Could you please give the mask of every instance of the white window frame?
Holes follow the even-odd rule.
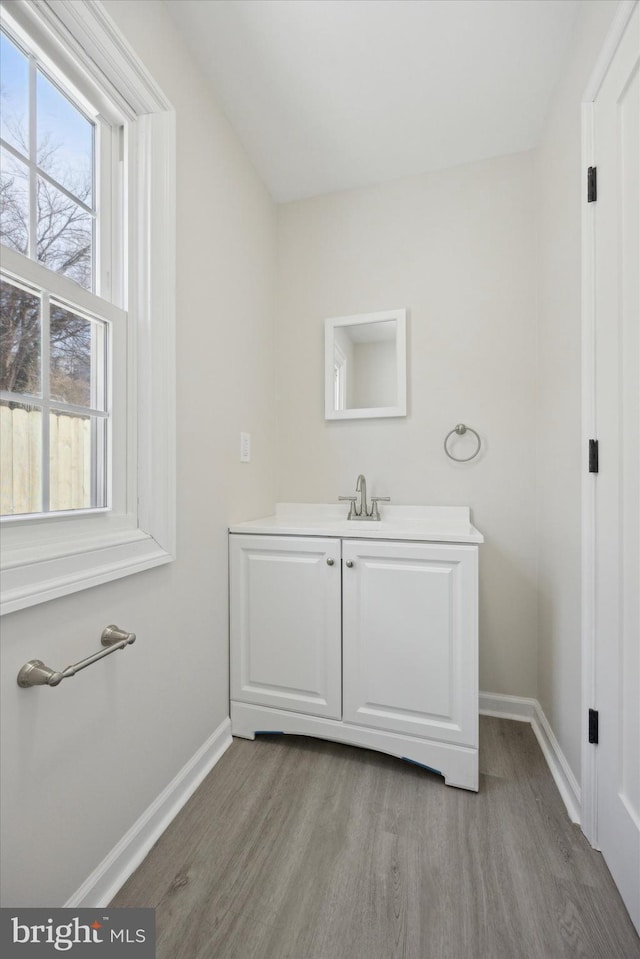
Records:
[[[347,386],[347,359],[345,354],[338,344],[334,343],[334,406],[335,410],[344,410],[346,406]]]
[[[47,40],[72,53],[81,71],[104,89],[127,121],[128,150],[127,214],[129,225],[123,287],[129,318],[126,332],[128,364],[125,377],[116,388],[127,391],[126,449],[117,454],[126,461],[124,507],[92,514],[50,514],[39,521],[13,522],[3,529],[0,611],[2,615],[175,560],[176,521],[175,496],[175,111],[100,3],[95,0],[3,0],[3,7],[30,32],[47,36]],[[2,249],[3,265],[11,271],[12,250]]]

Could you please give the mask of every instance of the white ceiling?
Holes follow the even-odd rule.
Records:
[[[279,202],[371,184],[533,148],[540,136],[545,114],[573,29],[580,0],[164,0],[208,77],[217,97],[274,199]]]

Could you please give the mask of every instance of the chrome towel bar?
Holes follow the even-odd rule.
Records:
[[[68,678],[115,651],[133,643],[136,639],[135,633],[130,633],[120,629],[114,625],[109,625],[103,631],[101,637],[102,644],[105,648],[70,666],[61,671],[57,671],[45,665],[42,661],[35,659],[28,662],[20,669],[17,679],[18,685],[23,688],[27,688],[38,685],[44,685],[57,686],[63,679]]]

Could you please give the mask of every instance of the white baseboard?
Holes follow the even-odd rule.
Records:
[[[536,699],[480,692],[480,714],[521,721],[525,721],[530,723],[560,794],[572,822],[581,824],[581,789],[563,753],[540,704]]]
[[[540,704],[536,700],[536,711],[532,721],[532,726],[558,789],[567,809],[568,814],[572,822],[581,824],[581,788],[572,771],[566,758],[563,753]]]
[[[64,905],[73,908],[101,908],[107,906],[124,883],[140,864],[155,843],[209,772],[232,743],[230,721],[227,717],[146,810],[80,887]]]
[[[479,692],[479,710],[480,714],[521,721],[531,722],[535,712],[537,700],[508,695]]]

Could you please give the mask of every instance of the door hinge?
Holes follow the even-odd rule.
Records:
[[[593,202],[597,200],[597,168],[594,166],[588,168],[587,175],[587,202]]]
[[[593,709],[589,709],[588,714],[588,742],[591,744],[598,744],[599,740],[599,712]]]
[[[599,441],[596,439],[589,439],[589,473],[599,473]]]

